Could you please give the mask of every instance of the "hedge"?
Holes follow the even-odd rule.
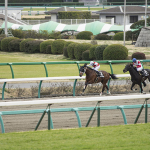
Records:
[[[82,53],[90,48],[92,45],[87,43],[79,43],[75,45],[74,51],[74,55],[77,60],[82,60]]]
[[[63,50],[65,42],[64,40],[56,40],[52,43],[51,52],[52,50],[52,54],[63,54]]]
[[[40,52],[43,53],[47,53],[46,50],[48,45],[52,45],[53,41],[51,40],[47,40],[49,41],[43,41],[40,45]]]
[[[1,50],[4,51],[9,51],[8,46],[10,41],[14,40],[15,39],[19,39],[15,37],[7,37],[1,40]]]

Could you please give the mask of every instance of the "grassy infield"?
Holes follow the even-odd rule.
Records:
[[[46,131],[27,132],[13,133],[0,134],[0,150],[9,149],[9,150],[18,149],[50,149],[55,150],[62,149],[60,150],[83,149],[89,149],[89,150],[93,149],[97,150],[98,149],[113,149],[115,150],[120,149],[124,149],[128,150],[134,149],[138,150],[145,149],[150,149],[150,144],[149,140],[150,138],[150,123],[146,124],[131,125],[121,126],[109,126],[90,128],[70,129],[66,129]],[[58,55],[56,56],[49,56],[42,54],[37,54],[31,55],[33,54],[15,53],[10,53],[0,52],[0,63],[7,62],[35,62],[58,61],[69,61]],[[38,77],[45,76],[44,71],[44,66],[13,66],[16,78],[19,77]],[[63,76],[72,75],[70,76],[78,75],[78,70],[76,65],[49,65],[48,68],[50,76]],[[0,78],[11,78],[10,68],[8,67],[1,66],[0,73]],[[124,65],[117,65],[114,67],[114,72],[117,74],[121,73],[122,75],[122,70]],[[110,70],[108,65],[102,65],[100,69],[106,70]],[[25,74],[24,70],[27,72]]]

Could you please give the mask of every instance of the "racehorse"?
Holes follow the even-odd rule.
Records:
[[[88,84],[99,83],[100,81],[103,85],[102,92],[101,91],[100,96],[102,95],[105,89],[105,87],[107,88],[109,95],[110,93],[108,86],[106,84],[110,78],[114,79],[118,79],[116,76],[116,75],[108,73],[105,71],[101,71],[104,77],[103,78],[98,76],[96,72],[96,71],[89,67],[88,67],[86,63],[85,62],[84,66],[80,66],[80,70],[78,71],[80,71],[79,75],[81,78],[84,73],[86,74],[85,88],[84,86],[83,92],[83,94]]]
[[[141,90],[141,93],[145,93],[143,91],[142,84],[142,82],[145,88],[146,85],[145,80],[148,78],[150,82],[150,70],[148,69],[143,69],[146,70],[148,72],[149,76],[142,77],[142,75],[140,75],[138,71],[137,71],[135,67],[133,67],[133,64],[127,64],[123,70],[124,73],[128,71],[129,71],[129,72],[131,76],[131,82],[132,80],[131,90],[133,90],[134,85],[137,84],[138,84]],[[136,88],[135,90],[137,90]]]

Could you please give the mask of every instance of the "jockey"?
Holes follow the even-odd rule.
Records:
[[[136,70],[141,73],[142,76],[145,77],[143,76],[148,76],[148,73],[147,72],[145,73],[143,68],[141,62],[135,58],[132,59],[133,65],[133,67],[136,67]]]
[[[96,71],[98,74],[98,76],[103,77],[104,77],[101,71],[100,73],[98,70],[100,67],[99,63],[91,61],[89,65],[86,66],[92,66],[93,68],[92,69]]]

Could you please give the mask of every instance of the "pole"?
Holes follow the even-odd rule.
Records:
[[[126,0],[124,0],[124,47],[125,45],[125,37],[126,25]]]
[[[7,10],[8,0],[5,0],[5,34],[7,38],[8,33],[7,32]]]
[[[145,28],[147,25],[147,0],[145,0]]]

